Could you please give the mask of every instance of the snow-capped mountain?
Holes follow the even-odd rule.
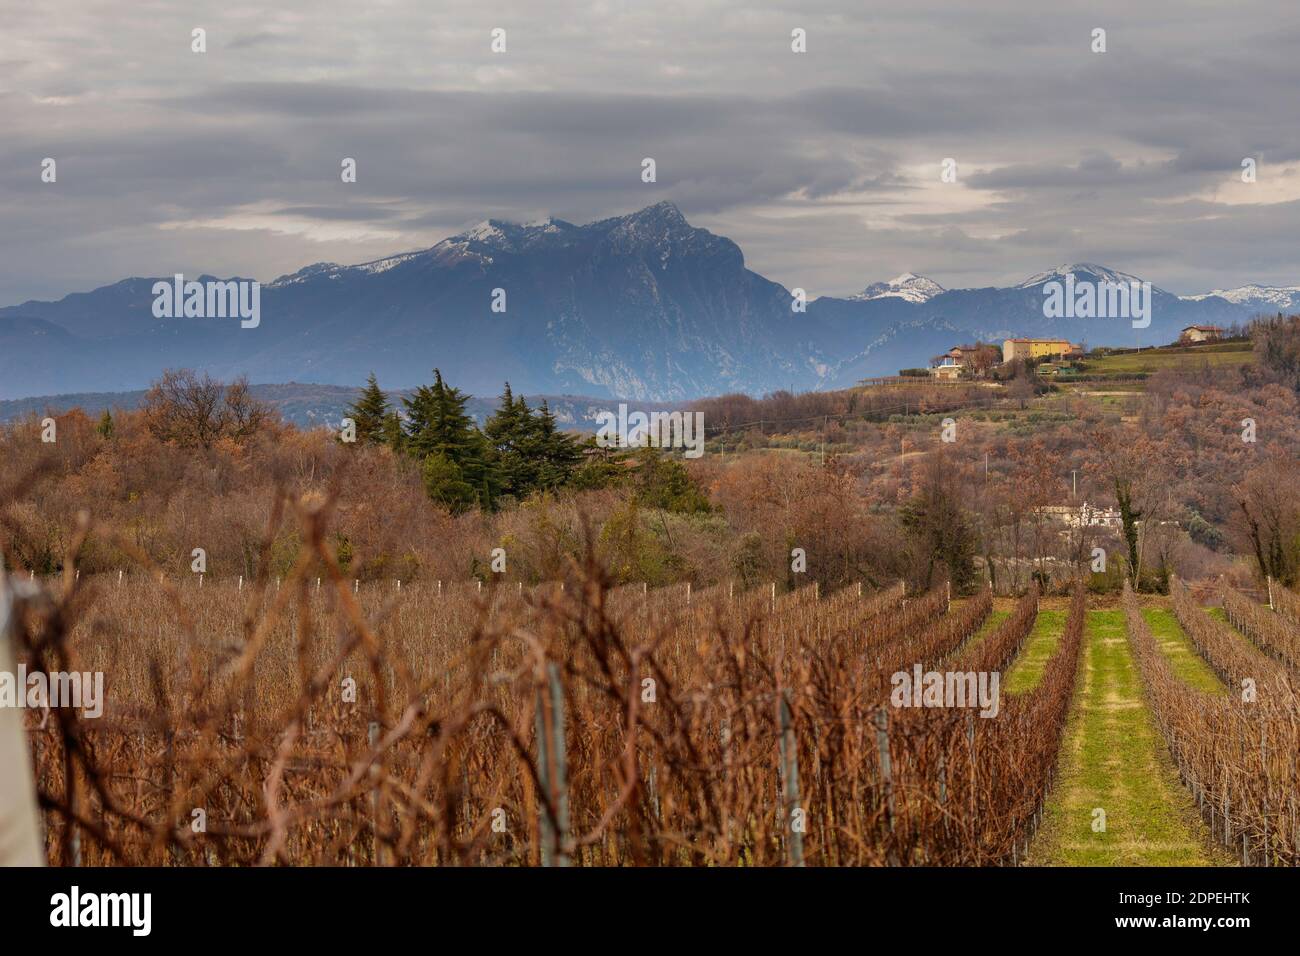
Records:
[[[0,310],[0,398],[74,390],[123,390],[147,385],[164,367],[194,367],[223,378],[245,373],[253,381],[356,385],[373,369],[386,389],[427,382],[435,365],[455,384],[477,395],[497,395],[507,379],[516,392],[672,400],[731,391],[762,392],[780,387],[817,388],[830,384],[834,359],[823,346],[840,338],[815,316],[793,313],[789,291],[745,268],[743,253],[733,241],[692,226],[672,202],[663,202],[630,214],[578,226],[555,218],[521,225],[494,218],[427,248],[357,265],[318,263],[265,284],[261,290],[261,322],[256,332],[222,320],[160,321],[151,315],[151,278],[131,279],[52,303],[32,302]]]
[[[1140,283],[1144,281],[1133,275],[1093,263],[1061,264],[1050,270],[1033,275],[1017,285],[1018,289],[1035,289],[1051,281],[1064,281],[1067,275],[1073,275],[1076,283],[1081,281],[1120,284]],[[1152,285],[1153,292],[1163,291]]]
[[[1233,304],[1261,309],[1294,310],[1300,307],[1300,286],[1282,287],[1263,286],[1251,284],[1228,290],[1216,290],[1206,293],[1180,297],[1187,301],[1203,301],[1212,297],[1216,297]]]
[[[923,303],[943,293],[945,289],[936,282],[926,277],[907,272],[887,281],[872,283],[861,292],[849,297],[849,301],[864,301],[883,298],[900,298],[910,302]]]
[[[1047,336],[1118,346],[1172,343],[1185,325],[1245,322],[1255,315],[1300,306],[1300,289],[1241,289],[1183,298],[1152,288],[1149,327],[1121,319],[1046,316],[1043,284],[1072,273],[1078,281],[1140,282],[1131,274],[1089,263],[1063,265],[1011,287],[947,289],[909,272],[848,298],[820,297],[796,312],[789,290],[746,268],[743,254],[735,242],[691,225],[673,203],[663,202],[624,216],[578,225],[553,218],[523,224],[491,219],[425,248],[355,265],[320,262],[261,286],[261,322],[255,330],[224,319],[159,319],[152,316],[153,278],[136,277],[53,302],[34,301],[0,309],[0,398],[145,388],[166,368],[191,367],[224,379],[246,374],[252,382],[357,386],[373,369],[385,389],[407,388],[429,380],[436,365],[452,383],[478,396],[495,396],[507,379],[517,393],[675,401],[707,395],[846,387],[861,379],[920,365],[955,344],[1020,336]]]

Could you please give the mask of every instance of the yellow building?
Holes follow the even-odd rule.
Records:
[[[1005,340],[1003,347],[1003,362],[1010,362],[1016,359],[1030,359],[1055,356],[1062,356],[1074,350],[1075,346],[1066,339],[1045,339],[1015,338]]]

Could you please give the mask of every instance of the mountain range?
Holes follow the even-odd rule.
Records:
[[[355,387],[373,370],[387,390],[428,382],[436,365],[453,384],[478,396],[496,395],[507,379],[518,392],[672,401],[725,393],[834,388],[928,363],[930,357],[959,342],[1045,335],[1113,347],[1167,343],[1189,324],[1225,325],[1300,306],[1300,289],[1251,286],[1180,297],[1152,286],[1152,325],[1135,330],[1128,320],[1045,317],[1043,284],[1073,274],[1077,281],[1136,278],[1089,262],[1063,265],[1009,287],[950,289],[912,273],[868,285],[856,296],[815,298],[796,312],[790,290],[749,269],[736,242],[690,225],[674,204],[662,202],[625,216],[579,225],[552,218],[524,225],[491,219],[426,249],[356,265],[318,263],[261,285],[260,321],[255,329],[225,318],[154,318],[152,288],[158,278],[133,277],[87,292],[0,308],[0,399],[71,392],[115,392],[143,388],[166,367],[192,367],[225,379],[244,373],[255,383],[302,382]]]

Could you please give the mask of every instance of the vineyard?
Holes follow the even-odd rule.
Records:
[[[1024,653],[1043,600],[1035,587],[994,617],[990,590],[954,600],[947,585],[910,596],[900,583],[875,591],[856,585],[825,594],[817,583],[778,593],[777,587],[615,585],[594,554],[545,585],[430,582],[379,584],[353,581],[335,564],[319,513],[299,511],[308,549],[284,579],[175,581],[149,568],[127,576],[64,576],[23,609],[21,651],[47,671],[103,671],[109,704],[102,719],[87,719],[64,707],[27,713],[49,861],[57,864],[240,865],[248,864],[395,865],[998,866],[1024,863],[1043,819],[1077,685],[1088,610],[1083,587],[1075,586],[1054,645],[1033,685],[998,695],[992,713],[975,706],[976,675],[1000,675]],[[1177,579],[1171,585],[1173,611],[1196,652],[1231,691],[1218,697],[1189,687],[1173,671],[1130,592],[1123,598],[1129,638],[1155,721],[1211,832],[1249,864],[1294,865],[1299,859],[1297,700],[1284,665],[1296,629],[1288,620],[1229,592],[1225,604],[1243,634],[1207,614]],[[899,676],[931,671],[970,676],[967,700],[899,704]]]
[[[1155,716],[1184,781],[1193,794],[1214,838],[1240,855],[1243,864],[1295,866],[1300,862],[1300,809],[1297,792],[1297,760],[1300,756],[1300,724],[1297,720],[1297,698],[1282,676],[1271,672],[1266,658],[1252,651],[1190,601],[1185,588],[1176,581],[1171,587],[1177,616],[1207,660],[1229,687],[1227,696],[1210,695],[1188,688],[1174,673],[1157,644],[1131,590],[1123,594],[1131,645],[1140,667]],[[1260,680],[1258,699],[1239,682],[1252,682],[1268,673],[1269,685]]]

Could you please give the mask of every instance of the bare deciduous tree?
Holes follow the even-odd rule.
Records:
[[[143,409],[147,426],[157,438],[186,447],[210,447],[222,437],[243,442],[268,421],[271,415],[270,409],[252,397],[246,378],[242,377],[227,386],[204,372],[201,377],[190,369],[166,370],[145,396]]]

